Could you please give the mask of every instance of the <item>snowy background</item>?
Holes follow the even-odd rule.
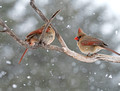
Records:
[[[41,48],[34,50],[29,50],[26,54],[21,63],[22,64],[17,64],[20,58],[25,49],[25,48],[16,43],[11,37],[4,33],[0,33],[0,91],[120,91],[120,63],[114,63],[102,61],[98,61],[94,63],[84,63],[74,59],[62,53],[54,51],[42,49]],[[90,35],[98,38],[102,40],[108,44],[110,49],[111,48],[119,52],[120,52],[120,12],[120,6],[118,0],[60,0],[35,0],[36,5],[40,8],[45,15],[50,19],[51,15],[59,9],[61,9],[61,11],[57,16],[52,23],[53,23],[64,39],[67,44],[69,48],[79,53],[82,53],[78,49],[74,37],[76,37],[78,28],[81,27],[86,33]],[[0,0],[0,16],[9,27],[23,40],[27,34],[32,31],[41,27],[44,22],[36,13],[29,4],[29,0]],[[111,55],[116,55],[112,53],[107,51],[103,51],[99,52]],[[52,44],[60,45],[57,39]],[[2,28],[0,26],[0,31]]]

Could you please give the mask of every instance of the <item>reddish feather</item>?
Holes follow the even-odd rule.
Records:
[[[27,41],[28,41],[31,46],[31,42],[29,42],[31,39],[32,38],[28,38],[29,37],[35,34],[41,34],[45,26],[42,26],[42,27],[32,32],[27,35],[27,39],[28,37]],[[19,62],[19,64],[20,64],[25,54],[28,50],[28,47],[23,54]],[[49,25],[46,32],[49,32],[50,28]],[[35,41],[36,41],[36,40],[35,39]]]
[[[28,50],[28,49],[27,47],[21,58],[18,64],[20,64],[25,54]]]
[[[86,39],[82,41],[81,40],[81,44],[86,46],[93,45],[103,45],[104,44],[103,41],[99,40],[95,38],[88,38],[90,39]]]
[[[82,45],[99,45],[101,43],[94,41],[88,41],[84,42],[81,42]]]
[[[82,31],[79,27],[78,32],[78,33],[82,32]]]
[[[27,37],[28,37],[34,34],[41,34],[44,28],[44,26],[28,34]],[[47,32],[51,29],[50,28],[49,26],[46,32]]]

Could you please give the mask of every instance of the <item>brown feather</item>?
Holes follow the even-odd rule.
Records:
[[[41,34],[45,26],[43,25],[42,27],[28,34],[26,37],[27,38],[32,35],[37,34]],[[46,32],[48,32],[50,30],[50,26],[49,26]]]
[[[94,45],[99,46],[103,47],[108,45],[106,44],[102,41],[96,38],[90,37],[92,36],[86,36],[88,37],[84,36],[83,40],[81,42],[82,45],[85,46],[92,46],[90,45],[96,46]]]

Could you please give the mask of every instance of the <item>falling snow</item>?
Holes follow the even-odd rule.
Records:
[[[68,24],[66,28],[70,29],[72,27],[69,25]]]
[[[31,79],[31,76],[27,76],[27,79]]]
[[[54,64],[51,65],[54,66]]]
[[[95,15],[95,13],[91,13],[94,15]]]
[[[15,84],[12,85],[13,88],[17,88],[17,85]]]
[[[7,72],[3,71],[1,71],[0,74],[0,78],[1,78],[7,74]]]
[[[115,31],[116,36],[118,33],[118,31]]]
[[[46,51],[49,52],[49,50]]]
[[[112,75],[109,75],[108,78],[112,79],[113,78]]]
[[[120,83],[118,83],[118,86],[120,86]]]
[[[56,18],[61,21],[63,21],[64,18],[62,16],[58,15],[57,14]]]
[[[49,71],[51,75],[52,77],[53,75],[52,71]]]
[[[57,77],[60,79],[63,77],[59,76]]]
[[[26,84],[23,84],[23,86],[26,86]]]
[[[7,60],[6,63],[7,64],[11,64],[11,61]]]
[[[28,66],[28,63],[26,63],[26,66]]]
[[[7,30],[6,26],[5,28],[4,26],[3,30]]]
[[[1,9],[3,7],[1,6],[0,6]]]
[[[7,21],[8,20],[3,21],[6,23]]]
[[[105,77],[108,77],[108,74],[106,74]]]

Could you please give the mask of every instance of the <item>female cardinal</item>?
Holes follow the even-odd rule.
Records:
[[[32,32],[27,35],[25,40],[30,46],[34,46],[36,44],[34,43],[39,43],[39,39],[41,35],[43,30],[44,30],[45,26],[44,24],[42,27]],[[48,45],[52,43],[54,41],[55,37],[55,32],[51,26],[48,26],[47,30],[44,36],[42,41],[43,43]],[[19,62],[20,65],[20,63],[22,60],[22,59],[27,51],[28,51],[28,49],[27,47],[21,58]]]
[[[120,55],[120,54],[113,50],[107,47],[107,44],[106,44],[102,41],[98,39],[87,35],[79,28],[78,31],[78,36],[74,38],[74,39],[78,41],[77,44],[79,48],[82,53],[87,54],[88,57],[90,54],[94,54],[103,49],[105,49],[109,51],[113,52],[118,55]]]

